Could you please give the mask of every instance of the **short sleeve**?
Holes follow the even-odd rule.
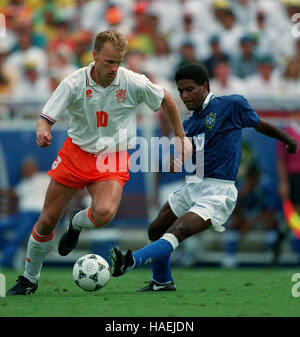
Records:
[[[260,118],[257,114],[255,110],[250,106],[247,100],[247,99],[242,96],[238,95],[234,105],[233,112],[233,122],[237,128],[238,127],[242,128],[249,127],[256,127],[260,120]]]
[[[141,74],[141,79],[139,82],[139,103],[146,103],[149,107],[151,109],[155,111],[156,111],[160,108],[162,101],[164,97],[164,89],[159,85],[152,83],[146,76],[142,75]]]
[[[55,123],[57,120],[64,112],[68,107],[70,102],[71,96],[71,88],[63,79],[51,96],[50,98],[45,105],[42,110],[41,117],[45,118],[50,121],[50,122]]]

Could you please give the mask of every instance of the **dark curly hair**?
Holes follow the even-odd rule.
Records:
[[[177,82],[182,79],[189,79],[194,80],[194,82],[200,85],[203,85],[206,81],[208,84],[208,91],[210,91],[209,81],[209,77],[206,69],[202,64],[198,63],[191,63],[182,67],[176,72],[175,77],[174,76],[176,82]]]

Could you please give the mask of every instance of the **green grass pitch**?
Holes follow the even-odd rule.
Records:
[[[257,316],[270,317],[274,316],[291,317],[299,317],[300,297],[292,297],[292,275],[298,272],[296,268],[290,269],[269,268],[226,270],[215,268],[196,268],[192,269],[178,268],[173,268],[173,275],[177,288],[177,292],[136,293],[136,289],[144,285],[151,275],[151,268],[145,268],[133,271],[118,278],[111,278],[106,287],[97,292],[89,293],[80,289],[73,281],[71,268],[62,268],[44,267],[42,272],[38,290],[35,294],[28,296],[20,296],[0,298],[0,317],[119,317],[240,317]],[[14,284],[18,273],[11,270],[2,270],[6,278],[7,289]]]

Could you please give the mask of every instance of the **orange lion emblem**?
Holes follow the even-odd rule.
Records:
[[[127,96],[126,90],[124,89],[120,89],[116,91],[116,92],[117,103],[122,103],[126,100]]]

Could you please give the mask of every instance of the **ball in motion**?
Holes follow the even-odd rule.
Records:
[[[108,282],[110,278],[110,274],[109,265],[106,260],[102,257],[98,255],[94,254],[89,254],[79,258],[75,263],[73,269],[73,278],[76,284],[82,289],[86,291],[96,291],[104,287]]]

